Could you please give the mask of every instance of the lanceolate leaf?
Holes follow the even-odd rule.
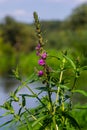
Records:
[[[48,116],[46,115],[45,115],[41,117],[36,120],[32,125],[32,127],[33,127],[39,123],[41,123],[39,122],[43,120]]]
[[[26,104],[26,100],[24,96],[22,96],[22,106],[24,107]]]
[[[60,58],[56,56],[48,56],[50,57],[57,58],[55,59],[60,60]]]
[[[15,94],[20,91],[20,88],[21,90],[24,86],[25,85],[22,85],[18,86],[19,87],[15,90],[14,94]]]
[[[81,66],[81,70],[87,70],[87,66],[83,66],[82,68]]]
[[[66,60],[70,63],[74,70],[76,70],[76,66],[72,60],[68,57],[64,55],[63,55]]]
[[[36,97],[36,95],[32,95],[26,94],[19,94],[20,96],[29,97],[34,97],[32,98]]]
[[[83,106],[79,105],[77,106],[76,106],[72,109],[87,109],[87,105],[81,105]]]
[[[72,126],[79,129],[80,130],[81,130],[81,129],[78,123],[75,119],[75,118],[70,115],[68,113],[64,115],[68,118],[68,119]]]
[[[7,112],[1,116],[0,117],[0,118],[10,115],[8,114],[12,114],[9,112]]]
[[[28,129],[31,130],[32,130],[32,128],[31,124],[28,119],[28,117],[24,115],[27,125]]]
[[[32,83],[38,80],[38,78],[35,74],[34,72],[33,74],[28,77],[25,81],[27,83]]]
[[[46,91],[48,91],[48,88],[46,87],[39,87],[35,89]]]
[[[8,121],[1,125],[0,124],[0,128],[12,122],[13,120],[14,122],[13,118],[12,120]]]
[[[83,90],[74,90],[71,92],[75,93],[79,93],[85,96],[87,96],[87,92]]]
[[[18,115],[20,115],[22,110],[22,107],[21,107],[18,112]]]
[[[21,77],[19,75],[19,69],[17,65],[16,70],[13,70],[13,73],[15,77],[17,80],[21,80]]]
[[[67,86],[63,85],[60,84],[59,87],[61,88],[65,88],[63,89],[69,90],[69,88]]]

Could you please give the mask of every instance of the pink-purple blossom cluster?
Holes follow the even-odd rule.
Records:
[[[41,59],[46,59],[47,55],[47,53],[45,51],[44,53],[42,53],[41,57],[43,58]]]
[[[39,56],[38,64],[41,66],[45,67],[46,63],[47,53],[45,52],[40,44],[39,43],[36,47],[36,55]],[[39,70],[38,72],[38,76],[43,76],[44,75],[44,71],[43,70]]]
[[[40,59],[39,58],[38,63],[40,66],[44,66],[45,64],[45,60],[44,59]]]

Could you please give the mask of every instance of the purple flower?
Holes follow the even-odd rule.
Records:
[[[38,76],[43,76],[43,71],[41,70],[39,71],[38,72]]]
[[[46,59],[47,55],[47,53],[45,52],[40,56],[44,59]]]
[[[41,58],[38,62],[38,64],[42,66],[45,65],[45,61],[42,59]]]
[[[38,44],[35,49],[38,50],[40,50],[40,46],[41,48],[40,44]]]

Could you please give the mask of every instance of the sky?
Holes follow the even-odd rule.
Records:
[[[72,12],[72,10],[81,4],[85,2],[87,2],[87,0],[0,0],[0,21],[2,21],[5,16],[11,16],[16,19],[16,20],[21,22],[32,23],[33,21],[33,12],[36,11],[38,13],[40,20],[62,20],[68,17]]]

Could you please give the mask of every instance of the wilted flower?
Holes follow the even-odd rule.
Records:
[[[40,50],[40,46],[41,48],[40,44],[38,44],[35,49],[38,50]]]
[[[45,61],[42,59],[41,58],[38,62],[38,64],[42,66],[45,65]]]
[[[40,52],[38,50],[36,53],[37,56],[40,56]]]

